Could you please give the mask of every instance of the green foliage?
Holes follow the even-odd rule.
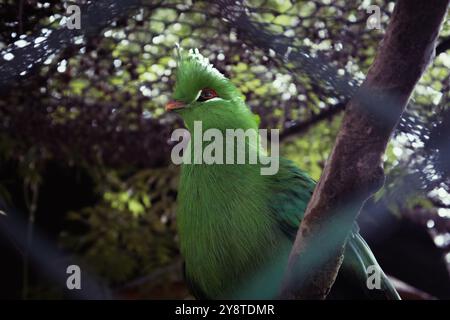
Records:
[[[175,192],[177,184],[177,169],[172,167],[162,169],[150,170],[142,170],[125,179],[115,171],[106,172],[98,175],[101,180],[99,190],[103,196],[99,203],[92,207],[88,207],[76,212],[69,212],[68,218],[72,227],[61,234],[61,240],[64,247],[81,256],[82,260],[99,274],[113,283],[117,284],[141,276],[149,274],[158,267],[169,264],[177,253],[177,245],[175,239],[174,219],[175,209]],[[69,230],[82,230],[82,232],[75,233]]]
[[[314,126],[303,135],[297,139],[286,142],[281,148],[283,156],[295,162],[300,168],[309,173],[310,176],[317,181],[320,177],[324,164],[327,159],[340,125],[342,117],[338,116],[330,121],[323,121]]]

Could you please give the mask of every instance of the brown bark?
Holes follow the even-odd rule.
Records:
[[[359,212],[364,203],[384,182],[382,158],[391,134],[407,104],[414,87],[433,57],[437,37],[449,4],[449,0],[398,0],[388,27],[374,62],[360,90],[349,103],[332,152],[306,211],[291,252],[281,297],[291,299],[324,299],[332,286],[342,261],[342,254],[346,239]]]

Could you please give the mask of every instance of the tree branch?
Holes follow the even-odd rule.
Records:
[[[330,157],[306,211],[292,250],[281,296],[285,298],[308,299],[325,299],[333,284],[343,259],[342,255],[349,232],[364,203],[383,183],[382,157],[389,139],[407,104],[414,87],[433,57],[437,37],[449,4],[449,0],[431,0],[426,2],[419,0],[398,0],[379,51],[363,85],[347,106],[343,122]]]
[[[322,120],[331,119],[340,112],[344,110],[345,106],[345,103],[338,103],[331,106],[317,114],[312,116],[308,119],[302,122],[298,122],[287,128],[282,131],[279,137],[280,141],[283,141],[295,135],[301,134]]]

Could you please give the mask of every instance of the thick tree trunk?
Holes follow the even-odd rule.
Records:
[[[374,62],[361,89],[348,104],[341,128],[329,159],[307,209],[296,239],[289,259],[288,268],[281,297],[300,299],[324,299],[332,286],[341,264],[343,248],[354,221],[364,203],[383,184],[384,178],[382,166],[382,158],[391,134],[407,104],[414,87],[433,57],[437,37],[449,5],[449,0],[398,0],[384,38]]]

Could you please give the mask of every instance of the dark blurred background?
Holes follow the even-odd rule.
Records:
[[[261,118],[261,127],[281,129],[281,151],[317,180],[334,141],[348,97],[341,95],[311,76],[320,65],[301,66],[281,60],[272,54],[270,43],[260,46],[248,42],[244,30],[223,18],[221,10],[211,1],[70,1],[0,0],[0,297],[10,299],[114,298],[141,299],[190,297],[183,281],[175,226],[178,167],[171,164],[169,139],[172,130],[183,125],[179,119],[164,112],[164,104],[170,99],[176,66],[174,48],[177,42],[184,48],[196,48],[233,81],[245,96],[247,103]],[[417,87],[406,117],[414,120],[395,133],[385,157],[386,185],[366,205],[359,219],[361,230],[386,273],[395,278],[405,297],[450,299],[450,137],[450,22],[446,21],[438,42],[436,57]],[[394,5],[394,1],[324,1],[253,0],[244,2],[249,17],[270,32],[292,40],[292,45],[324,58],[323,62],[357,83],[362,80],[373,60]],[[69,4],[79,4],[84,16],[80,30],[67,30],[63,25]],[[72,264],[81,265],[83,290],[71,291],[66,288],[66,267]],[[370,29],[367,25],[369,5],[379,5],[381,29]]]

